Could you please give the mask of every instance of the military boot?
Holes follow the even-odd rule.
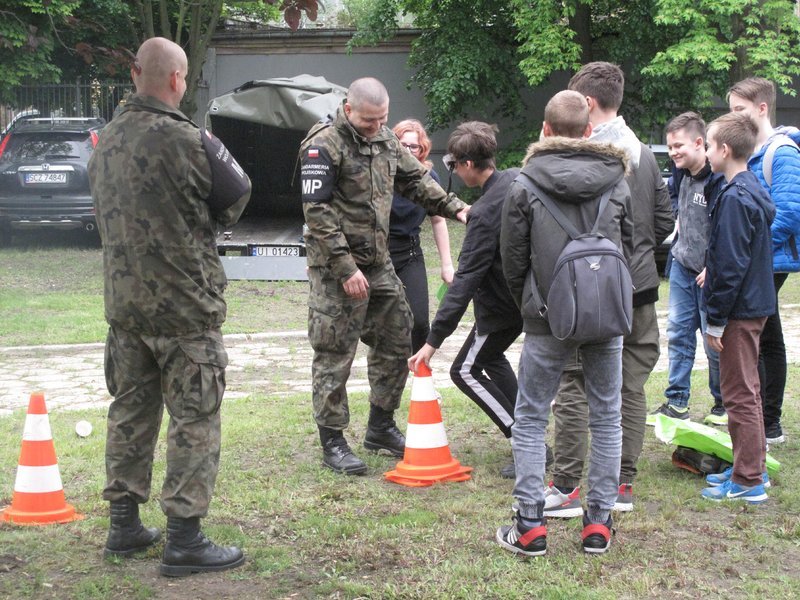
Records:
[[[352,475],[360,475],[366,473],[367,469],[367,465],[355,455],[350,448],[341,431],[325,427],[319,427],[320,437],[323,450],[323,465],[337,472]]]
[[[405,438],[396,425],[393,417],[395,411],[387,411],[371,403],[368,426],[363,444],[365,448],[375,451],[382,450],[387,450],[396,457],[401,458],[404,456],[405,446]]]
[[[193,573],[228,570],[240,566],[246,561],[242,551],[236,547],[225,547],[219,546],[208,540],[200,530],[200,517],[185,518],[175,517],[168,517],[167,524],[167,538],[160,567],[160,573],[165,576],[176,577],[187,576]]]
[[[103,557],[119,556],[123,557],[145,550],[159,540],[161,536],[157,527],[150,528],[144,527],[139,517],[139,505],[130,498],[110,502],[110,526]]]

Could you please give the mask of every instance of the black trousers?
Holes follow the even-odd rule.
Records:
[[[477,334],[477,329],[474,325],[451,367],[450,372],[451,379],[460,390],[477,404],[492,420],[507,438],[511,438],[511,427],[514,422],[514,412],[518,389],[517,378],[504,353],[521,333],[521,326],[481,335]]]
[[[779,291],[788,278],[788,273],[774,273],[774,281],[776,300],[776,312],[768,317],[760,338],[758,365],[764,423],[765,427],[780,423],[784,393],[787,375],[787,364],[786,353],[777,297]]]
[[[411,336],[412,346],[412,352],[416,353],[425,343],[430,330],[429,311],[429,297],[426,267],[421,247],[417,237],[406,236],[402,238],[390,238],[389,243],[390,258],[397,274],[405,289],[407,299],[413,315],[413,324]]]

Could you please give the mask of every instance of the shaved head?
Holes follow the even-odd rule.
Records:
[[[180,46],[165,38],[159,37],[154,37],[143,42],[137,53],[135,62],[132,68],[132,76],[138,93],[153,96],[176,108],[185,92],[185,79],[188,69],[188,62],[185,52]],[[178,83],[183,83],[182,90],[176,89],[176,78],[182,80]]]
[[[388,93],[384,85],[378,79],[368,77],[354,80],[348,89],[347,102],[353,107],[358,109],[363,107],[366,104],[377,107],[388,103],[389,99]]]
[[[589,121],[589,108],[586,97],[576,91],[564,90],[554,95],[547,104],[544,111],[544,121],[553,135],[574,138],[584,137]]]
[[[369,140],[377,136],[388,121],[389,99],[387,90],[379,80],[370,77],[354,80],[348,89],[347,98],[344,104],[344,112],[352,127],[361,135]]]

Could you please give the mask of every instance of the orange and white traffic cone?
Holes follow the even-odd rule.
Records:
[[[43,393],[38,392],[31,394],[24,429],[21,450],[11,506],[0,512],[0,520],[16,524],[33,525],[70,522],[84,517],[76,513],[75,508],[66,502]]]
[[[426,365],[420,364],[415,374],[412,384],[409,414],[404,457],[396,466],[395,470],[385,473],[386,479],[399,484],[412,487],[428,486],[441,481],[464,481],[469,479],[472,468],[463,466],[451,455],[431,372]]]

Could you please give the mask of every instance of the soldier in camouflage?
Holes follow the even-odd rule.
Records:
[[[242,193],[221,202],[216,192],[216,167],[201,141],[201,130],[177,109],[186,88],[187,59],[181,47],[163,38],[152,38],[141,44],[131,73],[137,92],[102,133],[89,164],[89,176],[103,250],[105,285],[105,316],[110,326],[106,346],[105,365],[108,390],[114,398],[108,413],[106,452],[107,484],[102,495],[111,505],[111,521],[105,556],[127,556],[153,545],[160,537],[159,529],[143,527],[137,506],[149,499],[153,458],[165,405],[169,415],[166,474],[162,489],[161,506],[168,519],[161,573],[172,576],[231,568],[245,562],[241,549],[214,545],[200,532],[199,519],[206,516],[217,473],[220,450],[220,407],[225,386],[226,353],[220,329],[227,313],[223,293],[227,281],[216,249],[216,224],[235,224],[249,199],[250,185],[242,171]]]
[[[376,79],[364,78],[351,83],[346,99],[333,118],[313,127],[300,147],[302,198],[307,231],[306,240],[309,271],[309,338],[314,351],[312,367],[314,417],[319,428],[323,452],[323,465],[343,474],[364,474],[367,466],[352,452],[342,432],[350,424],[346,384],[359,339],[368,345],[368,375],[370,383],[370,413],[364,445],[369,450],[386,450],[402,458],[406,440],[393,421],[408,374],[406,360],[411,352],[410,332],[413,321],[402,285],[392,266],[387,246],[392,195],[395,191],[426,208],[430,212],[465,222],[469,208],[453,194],[446,194],[387,127],[389,100],[385,87]]]

